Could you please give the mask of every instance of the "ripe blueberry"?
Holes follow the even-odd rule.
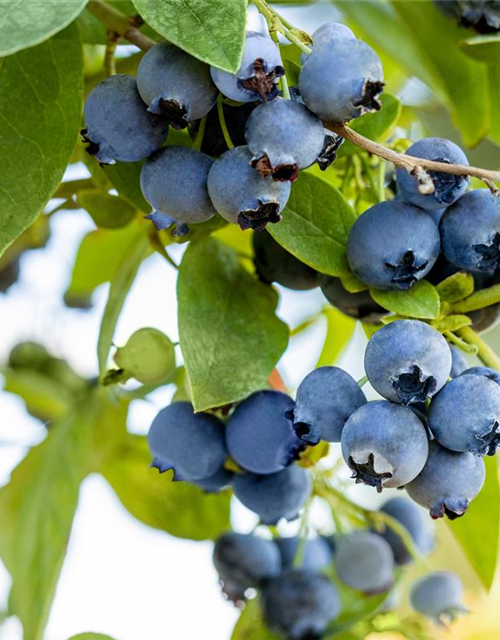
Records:
[[[199,487],[206,493],[217,493],[228,487],[231,483],[234,476],[233,472],[221,466],[214,474],[206,478],[199,480],[192,480],[192,483],[195,484]]]
[[[443,446],[453,451],[463,452],[468,451],[476,455],[494,455],[500,443],[500,387],[493,381],[482,375],[462,375],[450,381],[432,400],[428,413],[429,428],[438,442]]]
[[[350,232],[347,247],[347,256],[350,267],[360,280],[371,287],[383,289],[407,290],[418,280],[424,277],[431,269],[439,255],[440,243],[439,231],[432,218],[416,207],[398,200],[379,203],[370,208],[356,220]]]
[[[411,606],[416,611],[432,619],[438,624],[445,626],[460,614],[468,611],[462,606],[463,588],[460,578],[457,574],[447,571],[437,571],[430,573],[419,580],[412,586],[410,597]]]
[[[351,40],[355,40],[356,39],[355,35],[351,29],[342,23],[328,22],[321,25],[312,33],[313,46],[319,45],[329,41],[344,38]]]
[[[211,66],[211,73],[213,81],[221,93],[227,97],[238,102],[250,102],[258,100],[263,101],[271,100],[278,95],[277,83],[280,77],[284,75],[284,70],[281,59],[279,49],[268,35],[248,30],[246,38],[242,61],[239,70],[234,74],[219,69]]]
[[[178,146],[173,146],[162,149],[152,156],[142,168],[140,181],[143,194],[153,208],[153,212],[148,216],[158,229],[166,229],[176,225],[172,235],[179,236],[186,234],[189,229],[188,224],[202,222],[211,218],[216,212],[208,195],[207,182],[208,173],[214,161],[207,156],[195,150]]]
[[[232,458],[244,469],[253,473],[262,474],[277,473],[290,464],[298,455],[302,447],[302,443],[294,433],[291,420],[287,415],[294,406],[293,400],[283,393],[270,390],[263,390],[255,393],[239,404],[227,423],[226,432],[226,440],[228,449]]]
[[[278,577],[270,581],[263,589],[261,602],[265,621],[269,628],[289,640],[319,640],[329,625],[340,614],[340,598],[336,587],[327,577],[315,571],[304,569],[287,569]]]
[[[384,87],[382,66],[378,55],[364,42],[351,38],[340,38],[327,41],[314,46],[311,52],[304,61],[299,78],[299,91],[307,107],[321,119],[333,122],[345,122],[357,117],[364,113],[380,109],[379,97]]]
[[[483,376],[493,381],[498,385],[500,385],[500,372],[497,371],[489,367],[481,366],[475,366],[467,369],[460,374],[463,375],[476,375]]]
[[[271,177],[262,177],[250,165],[251,155],[246,146],[240,146],[226,152],[215,161],[208,176],[208,190],[213,204],[220,215],[228,221],[238,225],[243,229],[263,230],[268,223],[278,223],[281,219],[280,213],[287,203],[290,193],[290,184],[274,182]]]
[[[385,325],[372,336],[367,345],[365,355],[365,371],[368,379],[376,391],[386,399],[405,405],[415,402],[424,402],[436,394],[445,384],[450,374],[452,363],[451,351],[447,342],[439,332],[426,323],[416,320],[400,320]]]
[[[174,402],[159,412],[152,424],[147,437],[148,445],[153,458],[152,466],[163,472],[170,469],[174,470],[174,478],[188,481],[208,479],[220,470],[227,456],[224,440],[224,425],[215,417],[206,413],[195,413],[191,404],[187,402]]]
[[[364,323],[379,324],[382,317],[387,315],[387,311],[375,302],[367,290],[354,293],[347,291],[339,278],[324,275],[320,277],[321,289],[323,294],[330,304],[346,315],[363,321]]]
[[[457,23],[461,26],[470,27],[482,34],[488,34],[500,31],[500,3],[496,0],[434,0],[435,5],[445,14],[456,19]]]
[[[138,92],[135,77],[119,74],[107,78],[98,84],[87,97],[84,108],[85,128],[82,132],[83,140],[88,143],[87,152],[96,158],[102,164],[113,164],[117,161],[132,162],[144,159],[162,146],[168,134],[168,123],[162,117],[149,113]]]
[[[394,579],[393,575],[394,561],[392,550],[388,543],[379,535],[366,531],[358,531],[338,538],[334,558],[334,563],[339,579],[352,588],[360,590],[367,594],[374,594],[386,591],[391,587]]]
[[[256,107],[258,103],[246,103],[235,106],[223,103],[222,108],[225,122],[231,141],[235,147],[246,145],[245,132],[246,122],[250,114]],[[229,150],[222,131],[217,105],[210,110],[207,116],[206,125],[200,150],[207,155],[214,157],[218,157]],[[190,123],[189,133],[194,140],[198,132],[201,121]]]
[[[441,210],[457,201],[464,193],[468,185],[467,177],[447,173],[431,171],[427,172],[431,179],[435,189],[433,193],[427,194],[420,193],[418,179],[403,168],[399,166],[396,171],[397,183],[401,197],[410,203],[428,210]],[[407,155],[449,164],[457,164],[468,165],[468,159],[462,150],[454,143],[449,140],[441,138],[423,138],[410,146],[406,152]]]
[[[466,359],[461,349],[454,346],[450,347],[452,358],[452,366],[450,374],[450,377],[454,378],[460,375],[465,372],[468,368],[468,364]],[[499,379],[500,381],[500,374]]]
[[[262,523],[268,525],[275,525],[282,517],[289,521],[296,519],[302,507],[311,494],[312,480],[310,472],[294,463],[278,473],[267,475],[245,474],[236,474],[233,481],[233,489],[236,496],[246,507],[258,515]]]
[[[302,542],[301,558],[298,558],[299,554],[299,546],[301,541],[299,537],[285,537],[281,538],[276,538],[275,541],[280,551],[283,568],[288,568],[294,566],[299,559],[299,566],[304,569],[319,570],[323,569],[331,564],[333,555],[332,550],[329,544],[324,538],[320,537],[304,540]]]
[[[155,114],[162,114],[165,118],[174,128],[181,129],[186,127],[190,121],[202,118],[214,106],[217,96],[217,89],[211,79],[209,66],[168,42],[164,41],[157,44],[146,52],[139,65],[137,73],[137,87],[142,99],[149,106],[148,111]]]
[[[422,471],[427,458],[429,446],[425,427],[416,415],[408,408],[385,401],[374,401],[363,405],[352,414],[345,424],[341,438],[343,458],[350,467],[357,482],[376,487],[379,493],[385,487],[402,487],[412,480]]]
[[[271,102],[262,104],[251,113],[246,124],[245,134],[249,150],[252,154],[251,165],[263,176],[269,176],[278,181],[294,181],[298,176],[300,169],[306,168],[314,163],[323,149],[325,134],[322,122],[303,105],[291,100],[278,99]]]
[[[440,223],[442,250],[446,259],[457,267],[470,271],[493,273],[500,265],[500,201],[487,189],[476,189],[467,193],[453,205],[447,209]]]
[[[421,473],[405,487],[410,497],[422,506],[429,509],[432,519],[442,518],[445,514],[451,521],[463,515],[467,509],[471,500],[478,494],[484,484],[485,474],[485,467],[483,459],[468,452],[462,453],[450,451],[433,440],[430,444],[428,459]]]
[[[313,445],[318,444],[320,440],[332,442],[340,442],[342,430],[347,420],[353,412],[366,402],[366,397],[355,380],[346,372],[339,368],[325,366],[317,369],[308,374],[298,387],[295,407],[291,413],[293,420],[293,427],[297,436],[304,442]]]

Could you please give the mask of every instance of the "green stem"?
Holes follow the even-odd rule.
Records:
[[[463,300],[455,303],[452,307],[454,313],[465,313],[476,310],[496,304],[500,302],[500,284],[497,284],[490,287],[483,289],[472,294]]]
[[[376,201],[381,201],[379,195],[379,187],[375,180],[372,167],[371,167],[368,159],[366,155],[361,155],[361,161],[368,178],[373,195]]]
[[[476,346],[478,350],[477,355],[485,365],[494,369],[500,371],[500,359],[491,348],[474,330],[469,327],[463,327],[457,331],[458,335],[468,343]]]
[[[366,375],[365,375],[357,381],[357,383],[361,389],[368,381],[368,379]]]
[[[385,177],[386,167],[384,159],[380,159],[378,167],[378,196],[379,202],[385,201]]]
[[[306,45],[297,37],[293,31],[293,25],[282,17],[268,5],[265,0],[254,0],[255,5],[259,11],[265,18],[269,28],[270,33],[274,31],[282,33],[287,39],[298,47],[302,51],[307,54],[310,54],[312,49]]]
[[[112,31],[107,31],[107,38],[104,61],[104,68],[106,76],[112,76],[116,74],[115,54],[119,37],[116,33]]]
[[[86,8],[95,17],[104,25],[106,29],[128,40],[145,52],[154,46],[155,42],[140,32],[134,24],[134,20],[101,0],[90,0]]]
[[[207,118],[207,113],[201,120],[197,134],[195,139],[192,145],[192,149],[199,151],[201,148],[206,128]]]
[[[222,94],[219,94],[217,101],[217,110],[220,124],[223,135],[226,145],[230,149],[234,149],[234,143],[233,143],[226,123],[224,114],[223,109],[223,101]]]
[[[463,351],[472,355],[477,355],[478,351],[478,347],[474,345],[469,344],[460,338],[450,331],[445,331],[443,334],[446,339],[450,342],[455,345]]]

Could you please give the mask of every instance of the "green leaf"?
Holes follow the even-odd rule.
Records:
[[[327,331],[324,344],[319,358],[316,367],[327,366],[333,365],[352,337],[356,326],[356,321],[352,318],[345,315],[333,307],[324,310],[324,314],[327,322]]]
[[[171,482],[171,472],[160,474],[157,470],[150,467],[151,459],[144,436],[129,436],[105,469],[104,476],[113,488],[125,508],[136,518],[149,526],[165,531],[173,536],[195,540],[215,539],[230,527],[229,512],[230,495],[227,491],[219,494],[205,494],[202,490],[191,484],[182,482]]]
[[[387,592],[371,596],[367,596],[362,594],[357,590],[349,588],[338,580],[336,580],[337,587],[339,591],[341,599],[341,612],[338,618],[329,625],[328,631],[325,635],[325,640],[333,640],[338,637],[339,633],[350,628],[353,624],[374,614],[388,597]]]
[[[62,177],[72,154],[80,124],[82,104],[83,79],[82,47],[76,25],[72,25],[46,42],[31,50],[21,52],[0,60],[0,170],[2,185],[0,192],[0,254],[31,224],[53,194]],[[21,2],[25,13],[30,5],[37,6],[39,11],[45,11],[45,4]],[[65,4],[58,1],[51,4]]]
[[[78,204],[89,213],[97,226],[102,228],[113,229],[123,227],[130,223],[134,218],[136,214],[135,208],[122,198],[117,196],[100,192],[96,190],[83,190],[78,193],[77,200]]]
[[[115,276],[111,282],[108,298],[101,324],[98,341],[98,354],[99,370],[102,375],[105,371],[108,357],[117,321],[128,293],[134,281],[142,262],[151,252],[149,240],[144,228],[140,228],[125,251],[124,257],[118,266]]]
[[[68,640],[113,640],[112,637],[104,634],[89,632],[85,632],[73,636]]]
[[[278,636],[266,628],[262,619],[262,615],[258,597],[246,602],[245,607],[239,617],[234,628],[230,640],[281,640],[281,636]]]
[[[478,576],[487,590],[493,583],[498,555],[500,512],[500,496],[498,476],[498,460],[494,457],[484,457],[486,468],[486,479],[484,487],[476,498],[471,503],[464,517],[448,522],[448,526],[464,550]]]
[[[182,0],[157,0],[153,3],[149,0],[134,0],[135,7],[149,25],[164,37],[185,51],[207,63],[233,73],[239,69],[244,47],[247,10],[247,0]]]
[[[402,104],[398,97],[385,93],[381,95],[382,110],[372,113],[368,113],[353,121],[351,125],[352,129],[364,136],[374,141],[382,142],[388,139],[397,125],[402,111]],[[359,147],[346,140],[339,149],[339,155],[346,154],[359,153]]]
[[[235,251],[213,239],[207,239],[190,245],[186,252],[180,268],[178,282],[178,315],[180,344],[190,382],[195,409],[199,411],[241,400],[257,389],[265,387],[267,379],[287,346],[288,338],[288,328],[275,314],[278,298],[276,291],[253,278],[242,266]]]
[[[88,0],[43,0],[43,2],[26,2],[26,0],[0,0],[0,56],[6,56],[43,42],[69,25],[82,11]],[[38,56],[33,54],[35,62]]]
[[[361,281],[352,273],[341,278],[342,285],[348,292],[355,293],[365,291],[369,288],[366,284]]]
[[[52,426],[45,442],[33,448],[14,471],[10,483],[0,490],[0,554],[13,580],[10,598],[10,611],[21,619],[24,631],[24,637],[33,640],[41,640],[65,554],[77,504],[80,484],[85,475],[90,430],[89,426],[90,412],[86,410],[68,414],[64,421]]]
[[[106,176],[116,189],[119,195],[139,210],[149,214],[151,207],[144,197],[140,187],[140,175],[143,164],[139,162],[133,163],[127,163],[119,162],[113,165],[105,165],[102,169]]]
[[[459,42],[459,47],[465,54],[478,61],[492,63],[497,63],[500,59],[500,36],[496,35],[483,35],[470,38]]]
[[[459,271],[436,285],[436,289],[441,299],[441,300],[452,303],[464,299],[473,293],[474,289],[474,278],[470,273],[463,271]]]
[[[466,315],[455,314],[436,319],[430,323],[434,328],[443,333],[448,331],[450,332],[454,332],[463,327],[472,325],[472,321],[470,317]]]
[[[346,249],[349,232],[356,219],[355,213],[340,191],[323,180],[307,173],[302,173],[299,180],[293,184],[288,204],[282,213],[283,219],[279,224],[269,225],[268,230],[275,239],[292,254],[310,266],[327,275],[342,276],[350,275],[350,270],[347,262]]]
[[[404,316],[422,319],[434,319],[438,317],[440,312],[440,299],[435,287],[424,279],[415,283],[408,291],[384,291],[373,289],[369,290],[372,298],[385,309]]]
[[[497,64],[489,64],[488,67],[490,86],[491,112],[497,115],[500,111],[500,63]],[[495,142],[500,147],[500,118],[493,116],[491,129],[489,133],[489,138]]]

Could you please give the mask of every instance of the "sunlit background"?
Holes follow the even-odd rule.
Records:
[[[65,640],[75,633],[91,630],[109,634],[118,640],[228,640],[239,611],[223,600],[211,562],[212,543],[181,540],[144,525],[130,517],[102,476],[89,476],[83,484],[69,547],[45,636],[49,640]],[[86,212],[72,211],[60,213],[52,220],[50,242],[44,250],[23,254],[21,280],[0,298],[0,360],[5,361],[11,348],[20,341],[35,340],[45,345],[53,354],[66,359],[82,376],[91,377],[97,373],[96,339],[107,296],[108,284],[97,288],[92,309],[84,312],[66,308],[61,300],[67,287],[76,250],[83,236],[96,227]],[[175,283],[177,272],[156,254],[145,261],[125,305],[117,329],[115,343],[124,344],[133,331],[144,326],[157,327],[177,342]],[[438,522],[438,549],[429,559],[430,566],[458,570],[467,588],[466,604],[473,612],[447,632],[435,630],[435,638],[500,639],[500,582],[498,578],[489,597],[485,594],[443,522]],[[41,441],[45,434],[39,422],[28,415],[19,397],[6,393],[0,395],[0,484],[4,484],[29,447]],[[315,364],[322,346],[326,327],[320,322],[293,339],[279,366],[286,384],[293,390]],[[320,291],[295,293],[281,288],[279,314],[292,328],[325,304]],[[283,6],[281,11],[291,22],[310,32],[323,22],[340,18],[338,10],[326,2],[307,7]],[[129,430],[144,435],[157,411],[168,403],[172,393],[168,388],[154,393],[145,401],[134,401],[129,416]],[[358,331],[338,362],[356,378],[363,376],[362,355],[366,339],[362,331]],[[432,93],[415,79],[403,84],[399,93],[405,104],[433,111]],[[239,504],[233,504],[232,523],[237,530],[250,531],[256,525],[256,517]],[[381,499],[370,490],[352,486],[350,496],[373,508]],[[21,625],[11,618],[0,629],[0,640],[20,640]],[[329,533],[330,519],[317,505],[312,511],[312,523],[322,532]],[[6,608],[10,579],[0,563],[0,611]],[[435,111],[434,125],[441,118],[442,134],[457,138],[444,114]],[[249,18],[249,28],[264,28],[252,7]],[[487,143],[481,146],[482,159],[499,151]],[[83,166],[73,170],[68,180],[89,175]],[[297,533],[297,523],[279,526],[283,534]],[[171,254],[179,263],[183,246],[173,246]],[[494,344],[500,347],[500,331],[490,333]],[[421,569],[410,570],[408,580],[418,574]],[[401,607],[408,607],[403,592]],[[478,531],[477,544],[483,543]],[[423,132],[415,130],[415,138]],[[386,491],[383,500],[392,494]]]

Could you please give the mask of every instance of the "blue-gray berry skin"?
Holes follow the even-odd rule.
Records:
[[[371,287],[386,290],[408,290],[416,281],[425,277],[436,261],[440,250],[440,238],[438,228],[430,216],[426,215],[423,210],[399,200],[382,202],[370,208],[358,218],[351,229],[347,246],[347,256],[350,267],[360,280]]]
[[[387,311],[375,302],[367,290],[354,293],[347,291],[343,285],[340,279],[331,276],[321,275],[320,280],[321,291],[330,304],[346,315],[361,320],[365,323],[374,324],[380,324],[381,318],[387,315]]]
[[[345,424],[341,438],[343,457],[352,471],[357,483],[362,483],[376,487],[379,492],[384,488],[396,488],[401,487],[412,481],[422,470],[426,462],[429,448],[427,432],[419,418],[408,408],[386,401],[374,401],[363,405],[352,414]]]
[[[247,589],[260,586],[265,582],[279,575],[282,567],[281,556],[279,551],[274,542],[256,536],[236,533],[231,531],[226,533],[219,537],[215,544],[213,554],[213,563],[219,575],[224,593],[234,602],[244,601]]]
[[[312,34],[313,46],[322,44],[331,40],[335,40],[345,38],[345,39],[354,40],[356,39],[354,32],[344,24],[335,22],[328,22],[319,26]]]
[[[153,458],[152,466],[157,468],[162,472],[173,468],[176,478],[190,481],[207,479],[219,471],[227,457],[227,453],[224,440],[224,425],[214,416],[204,413],[195,413],[191,404],[187,402],[175,402],[159,412],[151,425],[147,438],[149,448]]]
[[[500,385],[500,372],[496,371],[496,370],[489,367],[481,366],[476,366],[467,369],[462,372],[461,375],[476,375],[483,376],[493,381],[498,385]]]
[[[299,566],[304,569],[321,570],[330,565],[332,561],[333,555],[332,549],[329,544],[323,537],[319,537],[312,539],[307,539],[302,541],[302,548],[300,548],[300,538],[296,536],[290,537],[276,538],[275,541],[279,549],[281,556],[283,568],[295,566]]]
[[[234,476],[234,473],[222,467],[219,470],[209,477],[194,481],[192,482],[200,487],[205,493],[216,493],[230,486],[231,483]]]
[[[337,574],[340,580],[352,588],[360,590],[367,594],[374,594],[386,591],[392,586],[393,581],[394,557],[390,546],[380,535],[367,531],[357,531],[338,538],[334,558],[334,562]]]
[[[390,499],[381,506],[380,511],[392,517],[407,530],[413,541],[417,549],[423,554],[429,553],[434,548],[434,536],[427,517],[425,513],[415,502],[404,497],[396,497]],[[394,556],[395,562],[399,565],[409,564],[413,559],[401,537],[389,526],[385,526],[383,530],[377,532],[384,538],[391,548]]]
[[[254,262],[258,278],[267,284],[277,283],[287,288],[299,291],[310,290],[318,287],[318,272],[301,261],[283,247],[266,231],[262,230],[254,233],[252,238],[254,253]]]
[[[171,146],[160,150],[150,158],[142,168],[140,182],[143,195],[153,208],[153,212],[147,217],[153,221],[157,229],[166,229],[176,225],[172,235],[180,236],[187,233],[189,229],[188,225],[192,223],[199,223],[207,220],[214,216],[216,212],[208,194],[207,183],[208,175],[214,161],[209,157],[196,150],[178,146]]]
[[[405,487],[409,496],[419,504],[429,510],[431,517],[435,519],[440,518],[446,515],[451,521],[465,514],[471,500],[476,497],[484,484],[485,474],[485,467],[483,459],[468,452],[460,453],[451,451],[443,447],[436,441],[431,441],[428,459],[421,473]]]
[[[225,96],[238,102],[266,101],[271,100],[278,95],[278,88],[277,84],[280,77],[284,75],[284,71],[279,50],[271,38],[267,35],[253,31],[247,31],[242,61],[239,69],[235,74],[224,71],[215,67],[211,67],[212,78],[219,91]]]
[[[442,210],[457,201],[466,191],[468,184],[467,177],[447,173],[430,171],[428,173],[434,185],[434,192],[429,194],[420,194],[418,179],[403,168],[399,166],[396,171],[397,181],[400,195],[407,201],[424,209],[433,210]],[[410,146],[406,152],[407,155],[429,160],[452,164],[468,165],[468,159],[460,147],[449,140],[441,138],[423,138]]]
[[[442,250],[446,259],[457,267],[473,272],[480,272],[493,273],[500,265],[500,199],[496,198],[488,189],[475,189],[465,194],[454,204],[447,209],[440,223],[440,229],[442,241]]]
[[[434,4],[446,15],[455,19],[458,25],[465,27],[470,27],[482,34],[488,34],[500,31],[500,5],[498,0],[434,0]]]
[[[303,506],[311,494],[312,480],[310,472],[302,467],[294,464],[277,473],[269,475],[243,474],[236,474],[233,483],[234,494],[246,507],[258,515],[262,523],[266,525],[274,525],[283,518],[289,521],[296,519]]]
[[[340,612],[340,598],[336,587],[332,581],[320,573],[306,569],[290,569],[285,570],[280,576],[272,580],[264,587],[261,597],[261,603],[266,624],[269,628],[288,640],[319,640],[323,635],[329,624],[335,620]]]
[[[452,366],[451,370],[450,375],[453,378],[458,376],[465,372],[468,368],[468,363],[462,350],[454,346],[450,346],[451,353],[452,357]],[[500,381],[500,374],[499,379]]]
[[[278,181],[293,181],[297,179],[300,169],[306,168],[314,163],[322,151],[325,138],[324,128],[322,122],[308,110],[306,106],[291,100],[276,99],[274,101],[262,104],[251,113],[246,124],[245,134],[249,150],[252,154],[251,165],[263,176],[269,176]]]
[[[307,107],[321,119],[333,122],[346,122],[367,112],[378,110],[381,105],[379,98],[384,86],[382,65],[378,56],[372,48],[360,40],[344,38],[325,41],[314,46],[311,52],[304,61],[299,78],[299,91]]]
[[[208,190],[214,207],[222,217],[232,223],[239,225],[243,229],[263,230],[268,223],[278,223],[281,219],[280,212],[284,209],[290,194],[290,183],[276,182],[270,177],[261,177],[258,172],[250,166],[251,156],[247,146],[240,146],[226,152],[215,161],[208,176]]]
[[[497,383],[481,375],[462,375],[450,381],[435,397],[432,401],[428,412],[428,424],[436,440],[443,446],[453,451],[462,452],[467,451],[476,455],[494,455],[500,443],[500,388]]]
[[[260,474],[272,474],[282,470],[297,458],[303,445],[294,432],[291,420],[288,415],[294,406],[293,400],[282,392],[271,390],[263,390],[255,393],[239,404],[227,423],[226,432],[226,443],[231,456],[242,468],[250,472]]]
[[[463,594],[463,588],[461,580],[456,573],[448,571],[436,571],[428,574],[413,584],[410,594],[410,602],[413,609],[431,619],[436,623],[445,627],[459,615],[468,612],[462,604]]]
[[[117,161],[132,162],[139,161],[147,157],[160,148],[168,135],[168,122],[163,118],[148,112],[137,90],[136,80],[132,76],[117,74],[103,80],[91,91],[86,100],[84,108],[85,128],[82,132],[83,140],[88,143],[87,152],[98,160],[102,164],[113,164]]]
[[[162,114],[173,127],[179,129],[185,128],[190,121],[199,119],[206,115],[215,103],[217,96],[217,89],[212,81],[208,65],[168,42],[164,41],[157,44],[146,52],[139,65],[137,72],[137,87],[142,99],[147,105],[150,112],[156,114]]]
[[[400,320],[385,325],[372,336],[366,348],[364,363],[367,377],[376,391],[386,399],[405,405],[417,402],[424,402],[436,394],[445,384],[450,374],[452,363],[451,351],[447,342],[439,332],[426,323],[416,320]]]
[[[308,374],[298,387],[295,407],[293,411],[293,427],[298,437],[307,444],[316,445],[322,440],[333,442],[340,442],[342,433],[345,423],[352,413],[366,402],[366,397],[355,380],[348,373],[337,367],[328,367],[324,366],[317,369]]]

